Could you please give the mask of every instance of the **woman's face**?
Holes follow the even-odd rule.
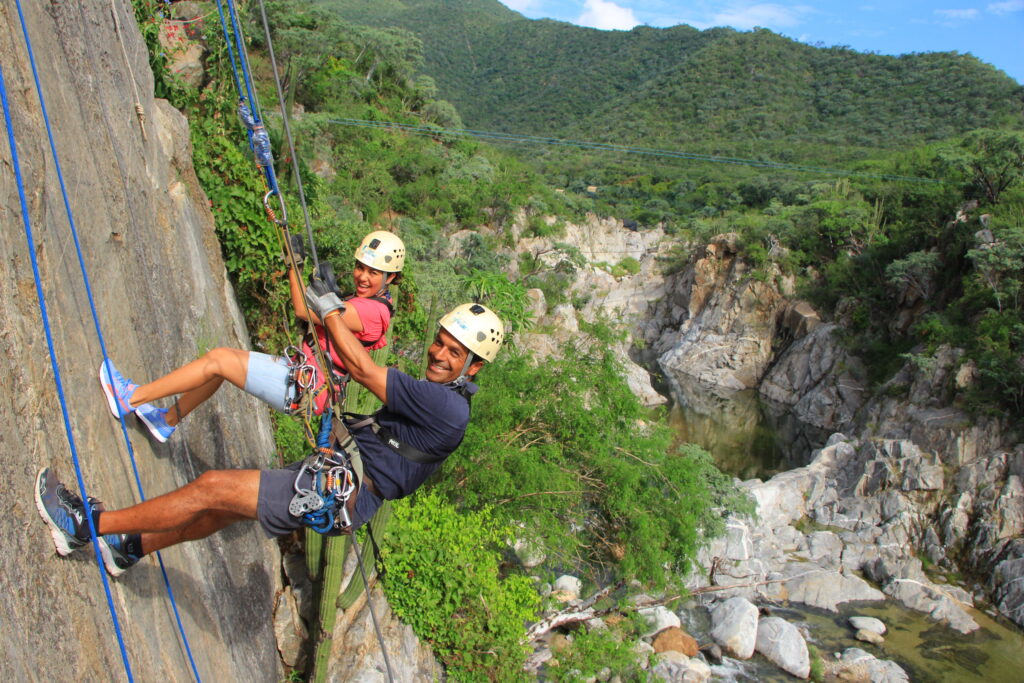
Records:
[[[356,296],[366,298],[376,295],[381,289],[386,281],[386,274],[382,271],[370,267],[356,260],[353,275]]]

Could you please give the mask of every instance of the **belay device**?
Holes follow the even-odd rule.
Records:
[[[294,485],[295,492],[289,504],[289,514],[302,519],[302,523],[320,534],[343,533],[352,529],[352,521],[346,505],[358,487],[350,456],[343,447],[355,448],[354,441],[349,437],[341,450],[329,446],[333,414],[329,411],[324,413],[317,439],[317,450],[304,461],[296,477]],[[310,476],[309,488],[303,487],[300,483],[308,472]]]

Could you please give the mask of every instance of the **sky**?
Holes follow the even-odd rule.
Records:
[[[893,55],[936,51],[969,53],[1005,72],[1019,83],[1024,84],[1024,0],[998,0],[975,2],[967,0],[781,0],[777,2],[759,2],[755,0],[727,0],[720,2],[705,0],[499,0],[505,5],[529,18],[549,18],[605,30],[628,30],[637,25],[664,27],[685,24],[701,29],[725,25],[744,32],[755,27],[766,28],[795,40],[815,45],[846,46],[858,51]]]

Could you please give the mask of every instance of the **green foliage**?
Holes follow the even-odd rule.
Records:
[[[622,277],[628,275],[637,275],[640,271],[640,264],[638,260],[632,257],[624,257],[619,263],[612,267],[611,274],[615,277]]]
[[[458,456],[448,460],[438,488],[470,510],[490,502],[496,519],[522,525],[518,534],[546,551],[551,566],[578,567],[615,566],[623,575],[657,583],[670,579],[665,570],[686,573],[700,544],[721,530],[726,509],[744,508],[729,479],[717,471],[706,452],[692,445],[673,447],[671,431],[662,423],[648,422],[646,412],[623,380],[620,360],[613,351],[613,336],[605,327],[595,327],[598,342],[588,349],[572,342],[563,349],[563,359],[548,359],[538,364],[523,354],[505,354],[479,374],[483,388],[474,401],[474,418]]]
[[[302,460],[309,455],[310,448],[305,436],[305,433],[300,422],[296,420],[279,413],[273,413],[273,420],[275,445],[284,465]],[[277,467],[276,461],[272,466]],[[316,428],[317,424],[312,426]]]
[[[620,680],[641,682],[648,680],[639,665],[637,653],[633,649],[635,641],[624,636],[622,632],[610,629],[596,629],[594,630],[578,630],[573,634],[571,643],[567,648],[556,653],[557,665],[547,667],[545,672],[552,680],[562,682],[582,682],[593,679],[604,669],[608,668],[613,676],[618,676]]]
[[[431,644],[452,679],[458,681],[509,681],[526,680],[521,668],[529,649],[521,640],[526,622],[537,619],[539,598],[527,577],[519,575],[502,576],[498,571],[501,545],[511,531],[493,520],[487,508],[471,513],[460,513],[436,494],[420,492],[412,501],[404,500],[394,505],[394,518],[389,528],[383,555],[388,571],[384,584],[389,603],[399,617]]]
[[[822,683],[824,680],[824,662],[820,652],[817,647],[810,643],[807,644],[810,663],[809,679],[814,683]]]
[[[951,176],[962,184],[965,197],[978,199],[990,204],[997,204],[1004,190],[1024,179],[1024,132],[1013,130],[978,129],[970,132],[961,139],[958,144],[944,147],[938,156],[941,165]]]

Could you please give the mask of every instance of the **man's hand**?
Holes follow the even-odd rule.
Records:
[[[302,236],[298,234],[291,234],[289,239],[290,249],[297,269],[301,269],[303,265],[306,256],[305,245]],[[286,266],[291,267],[291,262],[286,252],[285,256]]]
[[[325,321],[328,314],[335,311],[344,313],[345,305],[337,293],[331,289],[327,283],[318,278],[313,278],[305,291],[305,298],[309,307],[321,321]]]

